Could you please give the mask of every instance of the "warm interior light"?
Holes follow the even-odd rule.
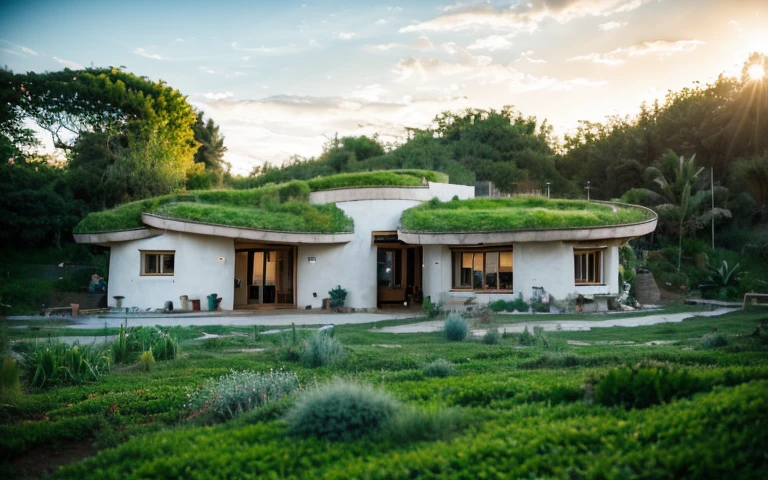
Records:
[[[758,81],[764,78],[765,74],[765,71],[762,65],[758,64],[754,64],[748,68],[747,72],[750,80],[754,81]]]

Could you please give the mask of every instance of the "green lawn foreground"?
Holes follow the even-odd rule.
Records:
[[[70,444],[93,444],[97,455],[57,470],[52,478],[642,478],[766,478],[768,474],[768,343],[765,336],[752,336],[758,326],[768,324],[768,313],[757,311],[643,327],[613,327],[584,332],[546,332],[546,342],[520,346],[519,335],[509,335],[490,346],[476,339],[450,343],[443,334],[387,334],[370,331],[374,325],[337,326],[334,334],[347,351],[346,361],[334,367],[306,368],[292,359],[287,343],[295,342],[289,329],[281,335],[260,335],[251,328],[191,327],[177,330],[182,347],[176,360],[158,361],[149,373],[135,365],[119,366],[93,383],[29,391],[14,401],[0,401],[0,476],[13,478],[24,473],[14,470],[14,460],[27,453]],[[355,379],[385,389],[407,406],[424,411],[458,409],[468,422],[436,439],[413,441],[373,438],[344,443],[288,437],[283,419],[292,399],[246,413],[226,422],[206,426],[192,417],[188,397],[207,380],[235,370],[269,371],[282,368],[296,373],[303,389],[312,389],[337,377]],[[440,357],[456,365],[455,375],[445,378],[425,377],[424,366]],[[701,341],[716,329],[728,344],[708,349]],[[650,372],[661,387],[647,397],[642,376]],[[608,341],[644,343],[653,340],[671,341],[662,345],[612,345]],[[632,375],[636,390],[621,390],[622,375]],[[231,336],[200,341],[201,332]],[[296,344],[313,333],[298,329]],[[593,343],[585,346],[568,344],[567,340]],[[380,322],[375,328],[404,322]]]

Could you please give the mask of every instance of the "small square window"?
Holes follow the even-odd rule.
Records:
[[[577,285],[602,284],[603,280],[602,263],[603,250],[574,250],[574,280]]]
[[[175,251],[141,251],[141,275],[152,276],[170,276],[174,275],[175,256]]]

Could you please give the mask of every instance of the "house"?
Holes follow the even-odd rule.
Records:
[[[358,309],[373,309],[388,304],[401,304],[422,296],[456,305],[470,299],[483,303],[522,296],[528,300],[539,287],[558,300],[573,295],[618,295],[619,246],[628,240],[654,231],[658,217],[650,210],[636,206],[532,197],[474,200],[474,187],[450,184],[436,172],[396,171],[340,175],[249,190],[189,192],[136,202],[90,215],[76,227],[75,241],[110,247],[109,288],[110,305],[115,306],[114,296],[124,297],[122,305],[156,309],[171,300],[177,306],[181,296],[202,300],[204,311],[208,294],[222,297],[221,309],[258,308],[320,308],[329,290],[338,285],[348,290],[346,305]]]

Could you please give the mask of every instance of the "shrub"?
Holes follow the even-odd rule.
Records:
[[[230,419],[243,412],[262,407],[278,401],[300,389],[300,385],[297,376],[293,373],[280,370],[267,373],[259,373],[247,371],[240,372],[233,370],[227,374],[216,379],[208,379],[200,389],[189,395],[190,402],[189,406],[193,412],[192,417],[200,415],[213,421],[224,421]]]
[[[531,334],[526,325],[524,331],[519,335],[518,340],[521,345],[531,346],[535,344],[536,340],[535,336]]]
[[[300,355],[300,360],[303,366],[307,368],[316,368],[316,367],[337,365],[344,361],[346,357],[346,353],[342,344],[330,335],[323,332],[318,332],[306,341]]]
[[[129,363],[133,362],[145,352],[151,349],[156,360],[168,360],[176,358],[179,348],[178,336],[171,330],[164,330],[158,327],[138,327],[126,329],[121,325],[117,341],[112,344],[112,355],[115,363]]]
[[[498,344],[501,339],[501,334],[497,328],[492,328],[487,331],[482,338],[483,343],[489,345]]]
[[[531,303],[531,307],[534,312],[543,313],[549,313],[550,311],[550,304],[539,301],[534,301]]]
[[[454,375],[455,371],[455,365],[452,363],[444,359],[438,359],[426,365],[423,370],[423,374],[427,377],[432,377],[443,378],[448,377]]]
[[[502,300],[497,300],[497,301],[490,304],[490,307],[493,312],[498,313],[504,311],[506,307],[507,303],[506,301]]]
[[[521,313],[527,312],[529,310],[529,306],[527,302],[525,302],[522,296],[522,293],[519,293],[517,298],[515,300],[508,302],[507,307],[507,312],[515,311],[515,310]]]
[[[587,384],[591,386],[593,399],[597,403],[608,406],[620,405],[629,408],[644,408],[657,404],[667,402],[675,398],[682,398],[703,389],[702,380],[691,375],[686,369],[674,369],[667,364],[655,362],[643,362],[632,366],[625,366],[613,369],[602,375],[592,378]]]
[[[151,349],[150,350],[143,352],[140,358],[140,364],[142,371],[149,372],[155,364],[155,358]]]
[[[0,398],[16,397],[21,394],[21,390],[19,378],[19,370],[17,362],[13,359],[9,358],[3,358],[0,367]]]
[[[444,323],[444,331],[448,339],[452,341],[463,341],[469,333],[470,329],[466,321],[466,320],[455,314],[450,314]]]
[[[348,292],[339,285],[338,286],[329,291],[328,293],[330,297],[330,308],[339,308],[344,306],[345,300]]]
[[[351,441],[370,436],[377,433],[386,421],[390,419],[400,408],[400,403],[387,393],[366,385],[340,380],[334,382],[304,393],[286,416],[289,434],[296,437],[315,437],[331,441]]]
[[[460,430],[466,425],[468,417],[460,408],[443,409],[434,407],[425,409],[409,408],[403,409],[385,423],[379,437],[399,445],[420,441],[429,441],[444,440]]]
[[[24,365],[30,384],[34,386],[46,387],[55,384],[77,384],[89,381],[96,381],[104,373],[108,372],[111,367],[111,361],[108,349],[103,346],[91,345],[81,346],[77,344],[71,346],[61,343],[50,343],[48,344],[36,344],[34,351],[25,358]]]
[[[712,332],[704,335],[701,339],[698,348],[703,349],[712,349],[721,347],[726,346],[728,342],[725,336],[718,332]]]
[[[429,318],[434,318],[438,316],[441,312],[442,304],[439,302],[434,304],[431,300],[431,297],[427,296],[428,297],[424,297],[422,305],[422,313]]]

